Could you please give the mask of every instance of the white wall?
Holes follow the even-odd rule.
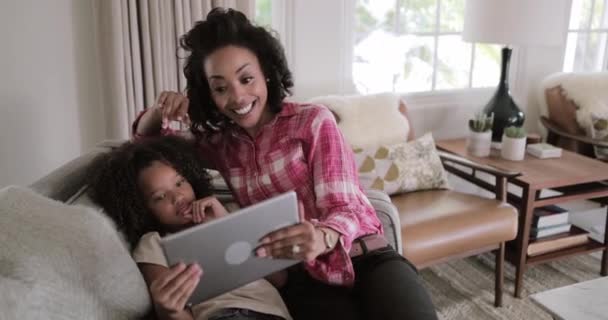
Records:
[[[94,31],[92,0],[58,0],[48,1],[26,0],[1,0],[0,5],[0,165],[0,187],[12,184],[27,185],[83,152],[105,136],[99,89],[99,69],[97,65]]]

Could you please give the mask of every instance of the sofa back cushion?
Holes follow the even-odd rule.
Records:
[[[413,137],[412,127],[407,116],[407,108],[397,95],[390,93],[383,93],[371,95],[363,95],[341,96],[334,95],[314,98],[309,102],[326,106],[335,114],[338,125],[346,140],[351,146],[362,148],[372,147],[384,144],[393,144],[407,141]]]
[[[122,319],[141,317],[150,309],[149,297],[146,285],[135,263],[121,241],[111,221],[100,212],[90,207],[70,205],[47,198],[21,187],[7,187],[0,190],[0,242],[3,248],[0,252],[0,310],[7,319]]]

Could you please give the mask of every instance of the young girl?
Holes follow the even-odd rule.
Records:
[[[188,266],[181,263],[168,267],[159,242],[161,236],[226,215],[226,210],[218,200],[213,197],[208,175],[197,152],[189,142],[177,137],[149,138],[139,143],[126,143],[117,149],[101,156],[95,162],[95,172],[91,179],[90,195],[116,223],[134,249],[132,254],[147,283],[157,316],[161,319],[253,319],[268,320],[291,319],[277,290],[263,278],[225,294],[198,304],[189,309],[184,306],[203,275],[203,271],[196,263]]]
[[[162,92],[158,99],[158,105],[148,109],[133,124],[135,138],[170,133],[166,125],[173,120],[189,122],[198,147],[206,154],[211,166],[221,172],[240,206],[248,206],[293,189],[304,207],[304,221],[265,236],[257,253],[261,257],[301,259],[303,264],[289,270],[286,286],[280,292],[295,319],[437,319],[434,307],[413,265],[395,251],[385,240],[381,223],[360,185],[351,148],[344,140],[330,111],[325,106],[285,102],[293,83],[280,42],[266,29],[253,25],[243,13],[229,9],[216,8],[181,38],[181,46],[190,55],[186,58],[184,71],[187,81],[187,96],[174,92]]]

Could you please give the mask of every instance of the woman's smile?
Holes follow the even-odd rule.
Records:
[[[253,109],[257,101],[257,99],[252,102],[242,107],[237,109],[233,109],[233,112],[240,116],[245,116],[249,114]]]

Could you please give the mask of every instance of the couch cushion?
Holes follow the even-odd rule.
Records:
[[[94,209],[76,205],[69,205],[46,198],[22,187],[8,187],[0,190],[0,242],[2,246],[0,253],[0,311],[8,319],[124,319],[142,316],[150,309],[147,287],[137,267],[126,248],[122,244],[111,221]]]
[[[447,190],[431,190],[433,191],[416,192],[390,197],[400,214],[403,248],[404,255],[417,266],[425,266],[441,260],[446,257],[476,250],[510,240],[514,239],[517,233],[517,211],[511,206],[492,199],[482,198],[478,196]]]
[[[432,135],[428,133],[413,141],[364,149],[355,148],[354,153],[361,184],[364,188],[380,190],[390,195],[400,193],[422,190],[448,188],[448,179],[440,158],[436,150]]]

